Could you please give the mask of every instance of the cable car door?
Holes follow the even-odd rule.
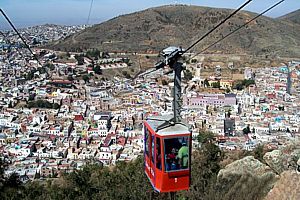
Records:
[[[155,151],[154,136],[148,128],[149,127],[145,126],[145,150],[144,154],[145,160],[145,170],[148,177],[152,183],[153,187],[155,184],[155,167],[154,162],[155,157],[154,156],[156,152]]]
[[[155,139],[154,135],[151,134],[151,156],[150,161],[151,159],[150,164],[150,178],[152,181],[152,183],[155,183],[155,158],[156,153],[155,150],[156,152],[155,143]]]

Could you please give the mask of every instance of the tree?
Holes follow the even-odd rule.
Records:
[[[193,76],[192,72],[187,69],[187,70],[184,71],[184,79],[188,81],[191,80],[192,80]]]
[[[23,189],[23,187],[20,182],[19,177],[16,173],[14,173],[7,177],[4,176],[4,171],[6,167],[6,163],[0,157],[0,199],[19,199],[20,197],[20,195],[18,195],[18,190]]]
[[[228,110],[227,115],[228,118],[232,117],[231,116],[231,112],[232,111]]]
[[[34,77],[34,73],[38,70],[35,69],[33,69],[29,71],[26,75],[25,79],[28,80],[32,80]]]
[[[248,126],[243,129],[243,134],[247,135],[247,134],[251,133],[249,124]]]
[[[197,59],[193,59],[192,58],[191,63],[197,63]]]
[[[4,178],[4,170],[5,168],[4,163],[1,157],[0,160],[0,187],[2,185]]]
[[[60,107],[61,106],[57,103],[54,103],[53,105],[53,109],[59,109]]]
[[[100,51],[97,49],[90,49],[92,50],[88,50],[86,54],[86,56],[92,59],[98,59],[100,56]]]
[[[86,84],[87,83],[88,83],[90,78],[89,77],[88,75],[83,75],[83,77],[82,77]]]
[[[44,66],[44,68],[47,68],[51,70],[51,71],[55,69],[55,66],[51,63],[46,63]]]
[[[204,131],[202,132],[200,132],[197,139],[199,140],[197,141],[201,144],[209,143],[213,141],[214,137],[214,134],[212,132]]]
[[[209,196],[214,196],[215,192],[214,187],[217,180],[217,175],[220,169],[221,169],[220,162],[223,159],[224,155],[219,148],[219,147],[212,143],[204,143],[199,150],[194,152],[192,160],[193,160],[192,165],[192,176],[191,174],[192,180],[192,184],[188,192],[183,192],[182,196],[189,199],[198,199],[201,195],[202,199],[213,199],[215,198],[209,198]]]
[[[13,108],[12,101],[9,101],[8,108]]]
[[[75,59],[77,60],[78,65],[83,65],[84,63],[84,57],[81,53],[80,55],[75,55]]]
[[[33,101],[35,98],[36,94],[35,93],[31,93],[33,94],[30,94],[28,99],[29,101]]]
[[[52,109],[54,105],[53,104],[46,100],[38,100],[34,101],[30,101],[27,103],[27,107],[30,108],[43,108]]]
[[[99,75],[102,75],[102,70],[99,65],[96,65],[93,69],[94,72]]]
[[[162,85],[168,85],[168,83],[164,78],[162,81]]]
[[[102,199],[106,200],[111,199],[130,199],[135,200],[148,199],[153,189],[149,181],[144,172],[144,166],[143,157],[141,156],[131,162],[117,162],[115,167],[110,168],[95,164],[86,165],[82,170],[76,170],[68,174],[64,174],[56,181],[44,181],[46,182],[34,181],[23,185],[22,186],[16,174],[7,179],[1,178],[0,181],[0,199]],[[238,200],[247,199],[263,199],[264,195],[269,191],[268,187],[270,182],[275,181],[268,176],[260,179],[247,174],[243,175],[233,173],[232,175],[228,174],[224,176],[218,177],[218,174],[221,168],[221,163],[225,157],[224,153],[213,143],[208,140],[198,149],[193,151],[191,167],[191,186],[189,190],[176,193],[179,199],[212,199],[210,200],[223,199],[227,200],[232,199]],[[159,200],[168,199],[167,194],[152,195],[152,200]],[[3,177],[3,164],[0,159],[0,178]],[[258,157],[262,157],[263,148],[258,150]],[[206,135],[213,135],[207,132]]]
[[[131,79],[131,75],[126,71],[122,71],[122,74],[126,77],[124,78]]]
[[[244,88],[245,87],[241,84],[240,83],[236,84],[233,88],[239,90],[243,90]]]
[[[255,81],[250,79],[244,79],[242,82],[243,87],[244,86],[247,87],[250,85],[255,84]]]
[[[74,79],[72,75],[68,75],[67,79],[70,81],[73,81]]]
[[[208,79],[205,79],[204,81],[204,85],[205,87],[209,87],[210,85]]]
[[[42,68],[38,68],[38,70],[40,73],[41,74],[45,74],[47,72],[45,67],[40,67]]]
[[[264,147],[263,145],[259,145],[254,149],[253,154],[253,156],[260,161],[264,163],[266,162],[264,160],[263,157],[265,153],[264,151]]]
[[[245,80],[241,81],[236,82],[236,83],[233,88],[239,90],[243,90],[244,88],[249,86],[250,85],[255,84],[255,81],[253,80],[243,79]]]
[[[212,83],[212,87],[215,88],[220,88],[220,81],[219,81]]]

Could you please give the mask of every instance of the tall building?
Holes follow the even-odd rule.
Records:
[[[287,85],[286,92],[289,94],[291,94],[291,88],[292,84],[291,75],[290,69],[288,64],[287,66]]]
[[[202,63],[198,63],[196,67],[195,78],[201,79],[201,73]]]
[[[251,68],[246,67],[244,71],[244,78],[247,79],[252,79],[253,77],[253,73]]]

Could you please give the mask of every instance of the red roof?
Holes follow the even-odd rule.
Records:
[[[75,116],[74,120],[77,121],[83,121],[84,119],[85,118],[81,115],[75,115]]]

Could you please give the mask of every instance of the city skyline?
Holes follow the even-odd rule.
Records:
[[[25,3],[21,0],[15,0],[11,1],[7,0],[2,0],[0,3],[0,7],[5,11],[18,28],[49,23],[54,24],[69,25],[86,24],[88,17],[91,0],[66,0],[62,1],[54,0],[45,1],[29,0]],[[89,22],[91,24],[97,24],[117,16],[142,10],[153,7],[178,3],[179,4],[184,4],[201,6],[225,8],[236,8],[244,2],[243,0],[219,0],[218,2],[214,2],[207,0],[195,1],[197,0],[183,0],[179,1],[161,0],[146,1],[132,0],[127,0],[120,2],[120,0],[113,0],[105,3],[103,0],[94,0]],[[267,16],[272,17],[278,17],[296,10],[300,8],[300,2],[289,0],[287,0],[277,8],[268,13]],[[260,12],[276,2],[276,0],[266,0],[263,2],[257,0],[253,0],[251,4],[244,9],[250,11],[259,13]],[[10,28],[2,16],[0,19],[0,29],[8,29]]]

